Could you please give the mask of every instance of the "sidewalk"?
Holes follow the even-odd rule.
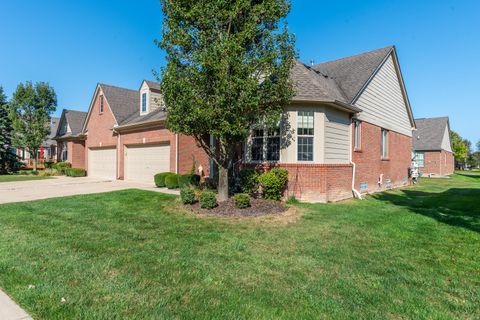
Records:
[[[0,320],[28,320],[33,319],[21,308],[0,289]]]

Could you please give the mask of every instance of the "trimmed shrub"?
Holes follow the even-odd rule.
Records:
[[[240,209],[242,209],[247,208],[251,206],[250,200],[250,196],[247,194],[239,193],[241,194],[236,194],[234,197],[234,202],[236,207]]]
[[[251,194],[257,191],[258,189],[259,184],[258,177],[260,176],[260,172],[258,170],[254,169],[244,169],[239,172],[239,174],[242,192],[249,194]]]
[[[54,161],[45,161],[44,164],[45,168],[48,169],[52,169],[54,164]]]
[[[70,177],[84,177],[86,176],[86,172],[85,169],[79,168],[67,168],[65,171],[66,175]]]
[[[159,187],[166,187],[165,180],[166,177],[170,175],[175,175],[174,173],[168,172],[164,172],[162,173],[156,174],[154,177],[154,181],[156,186]]]
[[[52,165],[52,168],[55,169],[62,174],[66,174],[66,170],[67,168],[71,168],[71,164],[68,162],[59,162]]]
[[[181,174],[183,175],[178,175],[178,183],[180,188],[191,186],[198,186],[200,183],[200,176],[195,174]]]
[[[262,188],[264,198],[270,200],[280,200],[282,196],[285,187],[288,181],[288,171],[283,169],[274,169],[270,171],[262,174],[258,179]]]
[[[169,189],[175,189],[179,187],[178,180],[178,175],[176,174],[170,174],[165,177],[165,186]]]
[[[194,204],[195,202],[195,190],[191,188],[183,188],[182,190],[181,188],[180,194],[181,200],[183,204]]]
[[[40,171],[38,171],[38,175],[41,176],[57,176],[61,174],[55,169],[48,169],[47,167],[47,169]]]
[[[218,205],[217,202],[216,195],[214,192],[208,191],[204,191],[200,193],[200,195],[199,199],[201,208],[211,209],[216,207]]]

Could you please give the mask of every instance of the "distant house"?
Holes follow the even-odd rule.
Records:
[[[432,118],[416,119],[417,129],[413,135],[413,141],[414,159],[419,167],[419,171],[424,175],[443,176],[453,175],[454,171],[454,157],[451,145],[449,119],[448,117],[439,117],[437,118]]]
[[[87,113],[78,111],[64,109],[60,118],[58,128],[54,138],[57,142],[58,150],[57,155],[58,161],[68,162],[71,163],[72,167],[79,168],[85,168],[85,159],[84,155],[85,149],[85,137],[82,133],[83,124],[84,124]]]
[[[38,151],[38,157],[40,165],[44,161],[51,161],[55,162],[57,159],[57,142],[53,138],[55,137],[59,122],[59,118],[53,117],[50,120],[50,133],[47,139],[43,142]],[[27,149],[19,147],[15,148],[17,156],[28,166],[32,166],[31,156]],[[43,157],[40,156],[43,151]]]

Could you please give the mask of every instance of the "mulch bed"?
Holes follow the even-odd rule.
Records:
[[[233,199],[228,200],[223,202],[219,202],[218,207],[211,209],[205,209],[201,208],[199,203],[192,205],[186,205],[186,209],[187,208],[198,214],[202,214],[222,216],[239,217],[255,217],[259,216],[279,214],[285,212],[287,209],[282,202],[277,201],[273,201],[258,199],[251,199],[251,207],[243,209],[236,208]]]

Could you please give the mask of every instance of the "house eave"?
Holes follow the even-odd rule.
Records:
[[[359,108],[350,104],[342,102],[338,100],[315,100],[298,98],[294,98],[291,103],[299,103],[316,104],[320,104],[327,105],[336,109],[347,112],[351,114],[354,114],[362,112],[362,109]]]
[[[135,123],[117,126],[112,129],[115,131],[122,131],[138,129],[146,129],[158,126],[164,124],[165,120],[166,119],[158,119],[160,120],[155,120],[139,122]]]

